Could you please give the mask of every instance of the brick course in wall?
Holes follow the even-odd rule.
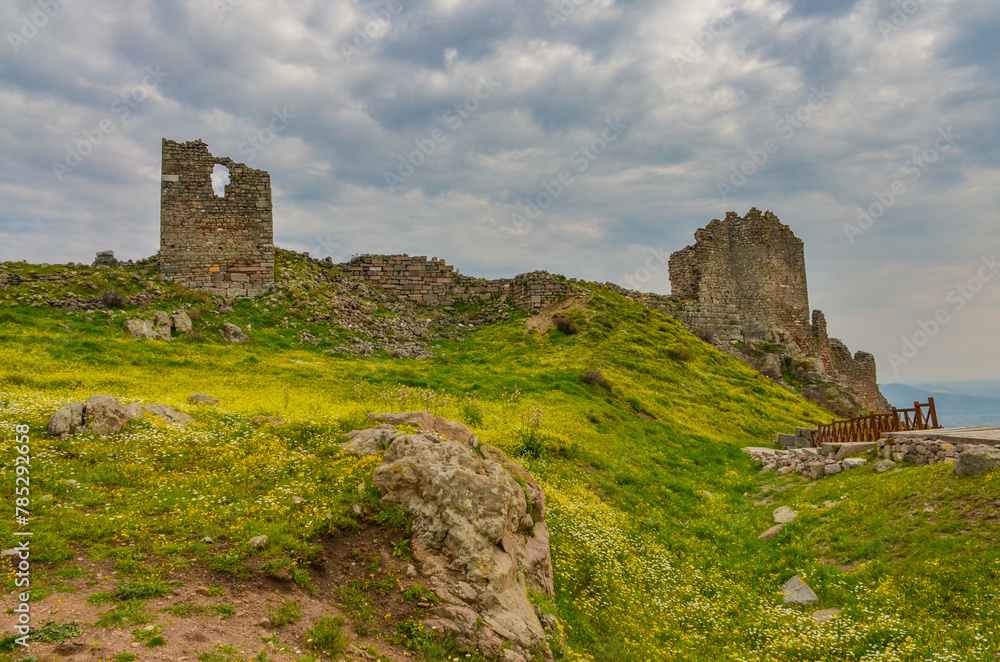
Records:
[[[460,303],[485,303],[502,296],[508,297],[514,305],[529,311],[534,311],[570,296],[574,290],[570,280],[541,271],[522,274],[510,279],[481,279],[460,274],[454,267],[435,257],[428,260],[426,256],[390,255],[366,255],[355,256],[351,261],[342,265],[343,270],[400,297],[425,305],[452,305]]]
[[[271,193],[269,174],[228,158],[212,156],[205,143],[199,140],[181,143],[164,139],[162,143],[161,220],[159,264],[164,279],[182,282],[189,287],[228,297],[256,297],[274,288],[274,256]],[[229,169],[230,181],[223,197],[215,196],[210,176],[216,163]]]

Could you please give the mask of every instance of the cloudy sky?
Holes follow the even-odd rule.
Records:
[[[773,0],[681,2],[677,0],[116,0],[12,0],[0,6],[0,260],[91,261],[96,250],[113,249],[121,259],[148,256],[158,249],[160,139],[205,140],[213,152],[271,172],[277,245],[342,260],[364,252],[439,256],[471,275],[507,276],[537,268],[667,294],[667,268],[642,269],[651,257],[692,244],[694,230],[728,211],[772,210],[805,241],[812,307],[825,310],[831,335],[876,355],[882,382],[1000,377],[1000,275],[990,263],[1000,251],[1000,9],[995,0]]]

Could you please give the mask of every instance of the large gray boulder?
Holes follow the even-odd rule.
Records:
[[[71,401],[55,412],[47,423],[46,432],[50,437],[64,439],[73,434],[84,426],[84,404],[77,401]]]
[[[963,453],[959,454],[954,471],[955,475],[980,475],[1000,466],[1000,448],[985,446],[972,446],[966,448]]]
[[[249,341],[249,336],[244,333],[240,327],[229,322],[225,322],[223,326],[220,330],[220,333],[223,338],[233,343],[244,344]]]
[[[113,396],[105,394],[97,394],[89,396],[84,404],[85,418],[85,426],[97,436],[106,436],[117,434],[127,425],[129,418],[122,404]]]
[[[125,413],[129,420],[140,420],[143,416],[143,405],[139,402],[134,402],[124,406]]]
[[[139,319],[128,319],[123,322],[123,328],[128,331],[133,339],[150,340],[156,340],[160,339],[160,335],[149,320]]]
[[[154,314],[154,327],[158,336],[162,339],[166,340],[170,340],[172,336],[171,329],[171,320],[169,315],[162,311],[156,311]]]
[[[383,505],[401,508],[413,517],[412,549],[416,566],[441,601],[430,613],[423,626],[455,637],[460,649],[507,662],[524,662],[533,658],[534,651],[541,651],[546,660],[552,659],[546,633],[526,594],[529,589],[553,595],[553,579],[543,492],[530,475],[495,449],[447,439],[435,434],[422,433],[395,437],[374,475],[374,486],[381,491]]]
[[[174,330],[179,333],[187,333],[191,332],[193,327],[191,317],[184,311],[177,311],[172,314],[170,318],[171,324]]]

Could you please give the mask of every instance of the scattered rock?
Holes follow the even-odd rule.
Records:
[[[244,344],[249,341],[249,337],[244,333],[240,327],[229,322],[225,322],[223,326],[220,330],[220,335],[225,339],[233,343]]]
[[[891,469],[895,468],[896,464],[893,460],[883,459],[873,465],[873,471],[877,473],[883,473]]]
[[[248,540],[248,544],[254,547],[260,548],[266,546],[268,543],[268,537],[264,534],[257,536],[253,537]]]
[[[782,591],[785,604],[800,605],[806,605],[817,604],[819,601],[818,597],[808,585],[803,581],[799,575],[795,575],[786,582],[782,587]]]
[[[867,463],[867,460],[863,458],[847,458],[842,461],[842,465],[845,470],[850,469],[861,467]]]
[[[200,542],[204,543],[205,544],[213,544],[214,540],[210,537],[205,536],[207,537],[202,538]]]
[[[173,407],[155,403],[144,406],[144,412],[162,418],[178,426],[183,426],[195,423],[195,419],[188,414],[176,411]]]
[[[52,494],[46,494],[41,497],[42,502],[43,501],[50,501],[54,498]]]
[[[46,426],[46,432],[50,437],[64,439],[73,434],[84,425],[84,404],[77,401],[71,401],[62,407],[53,414]]]
[[[760,540],[769,540],[774,538],[782,530],[783,526],[782,524],[776,524],[762,533],[758,538]]]
[[[343,452],[352,453],[359,456],[368,456],[384,451],[393,440],[402,434],[391,425],[383,424],[374,428],[353,431],[347,434],[349,441],[341,446]]]
[[[824,471],[826,475],[835,475],[840,473],[844,470],[840,462],[829,462],[824,466]]]
[[[193,327],[192,321],[189,315],[184,311],[175,311],[170,317],[170,321],[174,331],[178,333],[188,333],[192,331]]]
[[[171,320],[169,315],[162,311],[155,311],[154,316],[154,327],[157,334],[161,339],[170,340],[172,336],[171,329]]]
[[[124,408],[118,400],[113,396],[105,394],[97,394],[89,396],[84,404],[85,426],[98,436],[107,436],[119,433],[129,421]]]
[[[955,475],[980,475],[1000,466],[1000,448],[985,446],[972,446],[965,448],[964,452],[959,455],[954,471]]]
[[[195,589],[195,593],[205,596],[209,596],[210,594],[209,588],[204,586],[200,586]]]
[[[213,396],[197,393],[199,394],[194,394],[188,397],[188,401],[195,404],[214,405],[220,404],[220,400]]]
[[[258,428],[266,424],[274,425],[278,425],[283,423],[282,419],[276,417],[270,416],[265,417],[261,416],[256,416],[252,421],[252,425],[254,428]]]
[[[811,615],[813,619],[820,623],[827,622],[842,612],[839,608],[828,608],[830,609],[818,610]]]
[[[493,447],[480,447],[482,456],[467,443],[459,443],[430,434],[398,435],[391,443],[381,464],[375,471],[374,484],[382,493],[383,504],[401,507],[413,516],[413,556],[419,570],[440,600],[423,623],[426,628],[453,635],[462,651],[477,651],[488,657],[512,662],[530,659],[533,651],[542,651],[546,660],[552,659],[544,628],[527,597],[528,588],[552,596],[553,582],[547,525],[544,520],[544,494],[530,475]],[[372,419],[386,421],[386,417],[409,423],[405,415],[379,415]],[[525,515],[532,515],[532,529],[523,529]],[[428,412],[413,412],[432,425]]]
[[[795,520],[798,512],[787,506],[781,506],[773,512],[773,516],[774,522],[780,524],[789,523]]]
[[[265,617],[260,620],[257,625],[260,627],[267,629],[272,627],[272,623],[269,619]]]

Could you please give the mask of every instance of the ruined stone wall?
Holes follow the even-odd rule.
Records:
[[[717,219],[695,232],[696,243],[672,254],[669,263],[672,294],[668,297],[635,293],[632,298],[674,317],[692,329],[710,332],[723,344],[758,341],[781,344],[793,343],[800,353],[818,359],[825,372],[841,375],[846,383],[857,392],[863,406],[872,411],[886,411],[889,405],[878,389],[874,356],[863,352],[852,354],[840,341],[828,337],[826,319],[821,311],[812,311],[810,320],[803,242],[771,212],[762,213],[753,208],[743,218],[730,211],[723,222]]]
[[[274,255],[271,192],[269,174],[226,158],[213,156],[201,140],[180,143],[164,139],[162,143],[160,270],[165,279],[182,282],[189,287],[228,297],[255,297],[274,288]],[[229,169],[230,181],[223,196],[217,197],[212,189],[211,174],[216,163]]]
[[[572,290],[566,279],[543,271],[522,274],[512,279],[489,279],[475,278],[461,274],[450,265],[435,257],[428,260],[425,256],[391,255],[362,255],[341,266],[347,272],[400,297],[425,305],[452,305],[458,303],[483,303],[491,301],[500,296],[508,296],[514,305],[527,310],[535,310],[566,297]]]
[[[863,351],[856,351],[852,357],[849,349],[839,339],[831,338],[828,345],[833,358],[833,364],[831,370],[843,376],[848,385],[854,388],[858,393],[865,408],[871,411],[888,412],[892,407],[878,388],[875,357],[871,354]]]
[[[791,339],[805,349],[811,337],[803,243],[770,212],[761,213],[754,207],[743,218],[730,211],[723,222],[717,219],[695,232],[696,243],[673,254],[668,260],[675,316],[690,327],[712,330],[723,343],[756,340],[779,342]]]

